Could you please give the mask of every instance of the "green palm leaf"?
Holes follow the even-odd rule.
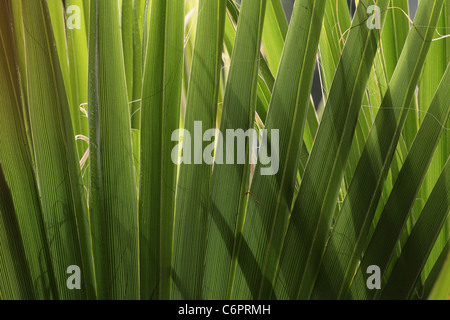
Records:
[[[209,239],[206,252],[204,283],[205,298],[223,298],[231,296],[236,272],[240,243],[238,238],[234,243],[234,235],[240,233],[245,219],[245,213],[250,177],[250,163],[240,164],[234,150],[243,153],[239,148],[239,142],[234,141],[234,130],[246,131],[253,128],[255,110],[260,51],[263,24],[266,4],[265,0],[259,1],[243,0],[241,7],[236,36],[224,100],[220,128],[223,135],[223,141],[218,143],[216,154],[216,160],[211,180],[211,191],[210,208],[207,234]],[[249,155],[253,152],[253,137],[250,136],[245,148],[245,159],[249,159]],[[230,275],[219,279],[213,275],[218,272]],[[235,154],[230,160],[229,154]],[[230,134],[226,130],[233,130]],[[222,270],[217,270],[219,265]],[[223,147],[223,155],[217,153],[222,152]],[[229,141],[233,141],[232,146]]]
[[[98,297],[102,299],[137,299],[139,295],[138,249],[137,192],[134,174],[130,116],[128,103],[121,36],[119,26],[119,9],[116,3],[108,1],[91,1],[91,26],[89,33],[89,97],[90,165],[89,202],[96,276],[98,287]]]
[[[172,264],[172,248],[177,166],[172,162],[171,157],[173,146],[171,146],[172,132],[179,128],[183,52],[184,39],[183,34],[183,20],[184,12],[183,1],[166,0],[168,1],[153,1],[151,9],[150,28],[155,31],[149,34],[147,46],[153,49],[147,51],[143,89],[144,95],[141,107],[141,158],[139,204],[140,250],[141,298],[147,299],[153,297],[157,297],[166,299],[170,297],[170,279]]]
[[[450,75],[449,0],[329,0],[0,0],[0,299],[449,299],[449,155]],[[370,289],[372,280],[381,285],[378,290]],[[381,272],[369,275],[375,265]],[[411,6],[420,3],[417,13]]]
[[[207,213],[209,209],[209,201],[211,170],[211,165],[202,162],[203,152],[195,152],[194,136],[191,140],[192,164],[183,163],[180,167],[177,189],[173,253],[173,292],[172,297],[176,299],[182,298],[199,299],[202,295],[202,282],[204,270],[204,260],[206,247],[205,238],[207,227]],[[201,122],[204,130],[215,128],[219,83],[225,16],[225,2],[220,0],[200,0],[198,7],[198,19],[195,48],[190,77],[184,129],[193,135],[195,122]]]
[[[314,145],[310,155],[290,221],[285,241],[280,269],[284,280],[282,284],[286,287],[286,295],[292,299],[309,297],[311,293],[332,220],[338,194],[345,168],[345,164],[349,154],[351,143],[359,112],[366,82],[370,72],[377,46],[377,33],[373,30],[369,30],[365,24],[367,17],[366,9],[368,2],[363,0],[358,7],[350,32],[337,69]],[[387,1],[377,1],[382,11],[387,7]],[[355,59],[361,63],[354,64]]]

